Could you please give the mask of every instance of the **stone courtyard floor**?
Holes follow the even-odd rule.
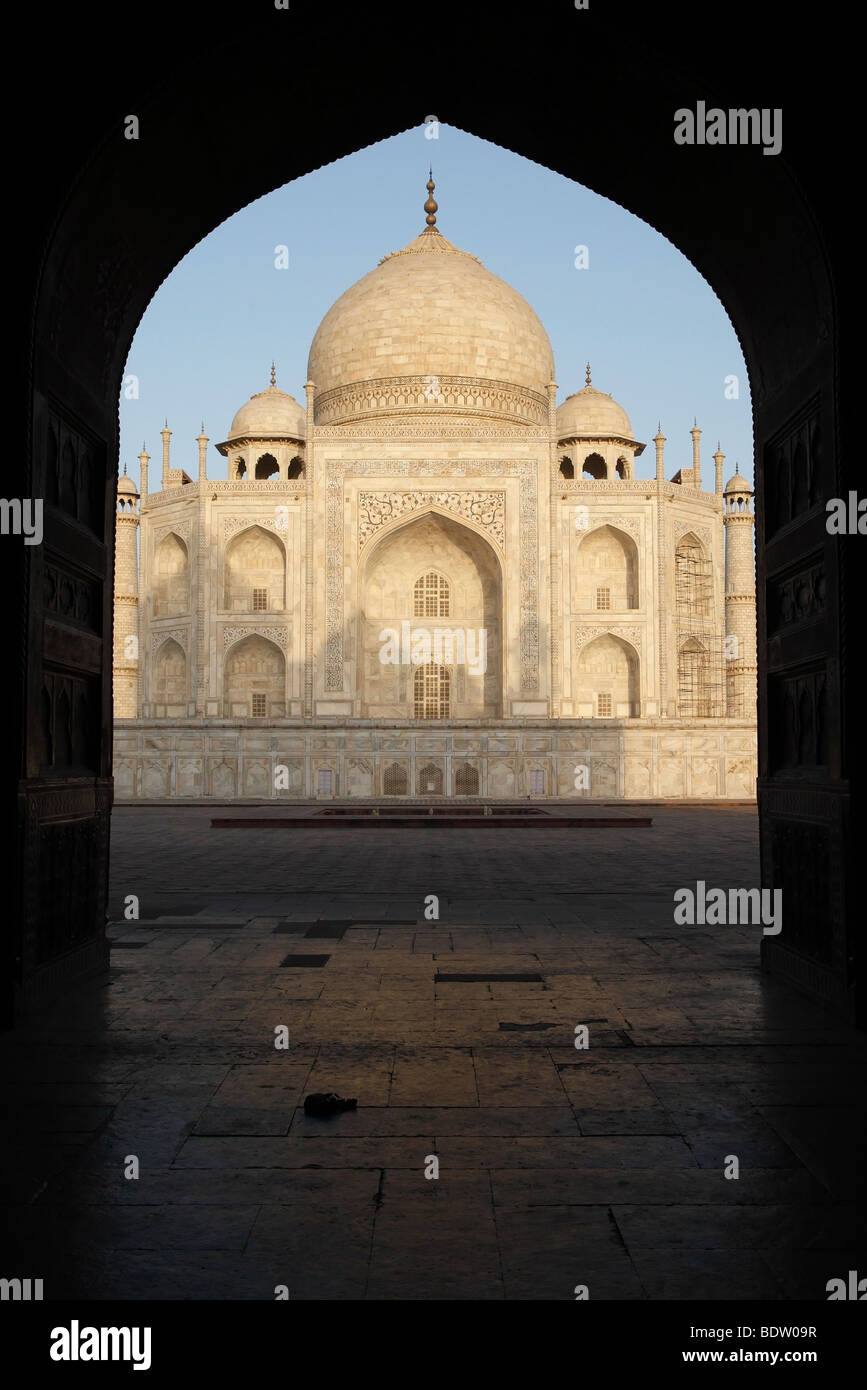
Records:
[[[827,1300],[826,1281],[867,1267],[863,1194],[867,1040],[758,969],[761,926],[675,926],[672,895],[677,887],[758,885],[757,814],[746,806],[629,806],[622,813],[653,815],[653,828],[557,830],[368,828],[210,829],[212,815],[270,814],[259,807],[117,807],[112,818],[111,971],[0,1039],[3,1066],[5,1274],[45,1279],[45,1298],[273,1299],[280,1284],[297,1300],[572,1300],[581,1284],[595,1300]],[[358,1100],[358,1110],[329,1119],[304,1118],[304,1095],[331,1090]],[[127,896],[139,898],[139,920],[123,920]],[[428,896],[439,896],[439,920],[424,919]],[[577,1026],[589,1029],[589,1048],[575,1049]],[[123,1175],[135,1155],[139,1178]],[[283,1025],[290,1045],[274,1047]]]

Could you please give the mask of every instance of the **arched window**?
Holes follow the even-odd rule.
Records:
[[[255,471],[255,476],[256,480],[266,480],[279,474],[279,468],[276,460],[271,454],[265,453],[257,461]]]
[[[414,586],[414,616],[441,617],[450,616],[450,588],[447,580],[432,570],[417,580]]]
[[[247,469],[245,460],[242,458],[238,458],[235,463],[235,477],[238,479],[243,479],[246,475]]]
[[[713,717],[715,712],[712,683],[712,672],[710,654],[705,646],[693,637],[683,645],[678,654],[678,716],[688,718],[693,717],[704,718]]]
[[[280,611],[284,608],[285,590],[285,554],[276,536],[262,527],[254,525],[241,532],[230,542],[226,553],[224,571],[224,607],[233,612]]]
[[[255,632],[234,645],[226,657],[223,676],[224,696],[224,716],[229,718],[270,717],[285,717],[286,705],[286,682],[285,659],[279,647]]]
[[[604,633],[582,647],[579,657],[576,686],[577,699],[589,716],[603,718],[637,718],[640,711],[640,674],[637,653],[630,645],[611,633]]]
[[[154,663],[154,670],[152,699],[157,709],[156,717],[170,717],[186,713],[185,704],[187,697],[187,661],[185,653],[179,644],[173,639],[168,639],[160,647]]]
[[[574,544],[578,546],[573,572],[573,602],[577,610],[596,609],[608,609],[616,611],[638,607],[638,551],[633,539],[615,527],[605,525],[582,533],[576,532]]]
[[[457,768],[455,775],[455,794],[460,795],[479,795],[479,773],[477,768],[469,764],[463,764]]]
[[[431,794],[442,795],[443,791],[443,773],[441,768],[434,764],[430,763],[419,769],[417,776],[417,795]]]
[[[629,468],[627,460],[625,457],[621,457],[617,460],[616,467],[616,473],[618,477],[625,480],[629,478]]]
[[[407,772],[404,766],[393,764],[385,769],[383,781],[383,795],[406,795],[408,788]]]
[[[450,713],[450,676],[447,668],[435,663],[430,663],[416,668],[414,675],[414,713],[416,719],[441,719],[448,718]]]
[[[304,476],[304,465],[303,461],[300,457],[296,456],[290,462],[287,473],[288,480],[294,480]]]
[[[585,458],[583,466],[583,477],[597,480],[604,480],[607,476],[607,469],[605,461],[603,457],[597,453],[592,453]]]
[[[187,546],[175,533],[169,533],[157,545],[154,550],[153,601],[154,617],[176,616],[187,611],[189,601],[188,586],[189,568]]]
[[[574,478],[574,466],[571,460],[568,456],[564,456],[560,461],[559,472],[565,478],[570,480]]]
[[[712,576],[711,563],[697,539],[692,534],[686,534],[677,546],[675,561],[675,585],[678,620],[680,625],[701,617],[712,617]]]

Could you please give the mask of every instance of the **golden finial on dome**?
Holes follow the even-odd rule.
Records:
[[[275,365],[272,360],[271,371],[271,379],[270,384],[272,387],[276,386],[276,380]]]
[[[436,213],[438,209],[438,205],[433,196],[435,184],[432,178],[432,167],[429,170],[429,180],[426,186],[429,195],[424,207],[426,214],[426,222],[429,227],[435,226],[436,221]]]
[[[588,388],[591,384],[591,370],[589,361],[586,365],[586,374],[585,383]]]

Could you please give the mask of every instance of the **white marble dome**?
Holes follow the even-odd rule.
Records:
[[[239,410],[234,417],[228,436],[228,441],[245,438],[262,439],[275,439],[279,438],[304,439],[306,431],[306,410],[290,395],[282,391],[273,382],[265,390],[253,395]]]
[[[366,383],[390,383],[392,392],[369,407],[400,410],[419,406],[417,386],[427,378],[443,379],[443,390],[458,377],[478,383],[498,383],[530,394],[531,414],[544,416],[547,386],[554,380],[553,354],[548,336],[536,313],[517,291],[484,267],[477,258],[456,248],[432,224],[402,250],[389,255],[340,297],[323,318],[310,349],[307,378],[315,384],[317,402],[330,393],[332,399],[351,395],[349,388],[358,387],[353,400],[364,408]],[[504,399],[491,405],[491,392],[464,392],[449,392],[449,403],[462,410],[498,410]],[[352,418],[352,406],[340,399],[329,418]],[[395,378],[405,386],[394,392]]]
[[[751,484],[737,471],[729,480],[725,486],[724,493],[745,493],[752,494],[753,490]]]
[[[574,437],[604,438],[610,436],[633,439],[633,430],[628,416],[623,408],[609,395],[588,384],[580,391],[572,394],[559,406],[556,413],[558,439]]]

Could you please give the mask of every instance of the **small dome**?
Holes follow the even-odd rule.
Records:
[[[595,438],[611,436],[633,438],[632,426],[624,409],[608,394],[600,391],[588,384],[581,390],[569,396],[556,410],[558,439],[583,436]]]
[[[278,438],[304,439],[306,432],[306,411],[292,396],[279,389],[273,382],[262,392],[253,395],[247,403],[241,407],[235,416],[228,435],[228,441],[243,438],[267,439]]]
[[[738,473],[736,472],[725,486],[724,493],[747,493],[752,494],[752,487],[750,483]]]
[[[118,479],[117,490],[118,494],[129,494],[134,496],[138,496],[138,489],[131,478],[125,473]]]

